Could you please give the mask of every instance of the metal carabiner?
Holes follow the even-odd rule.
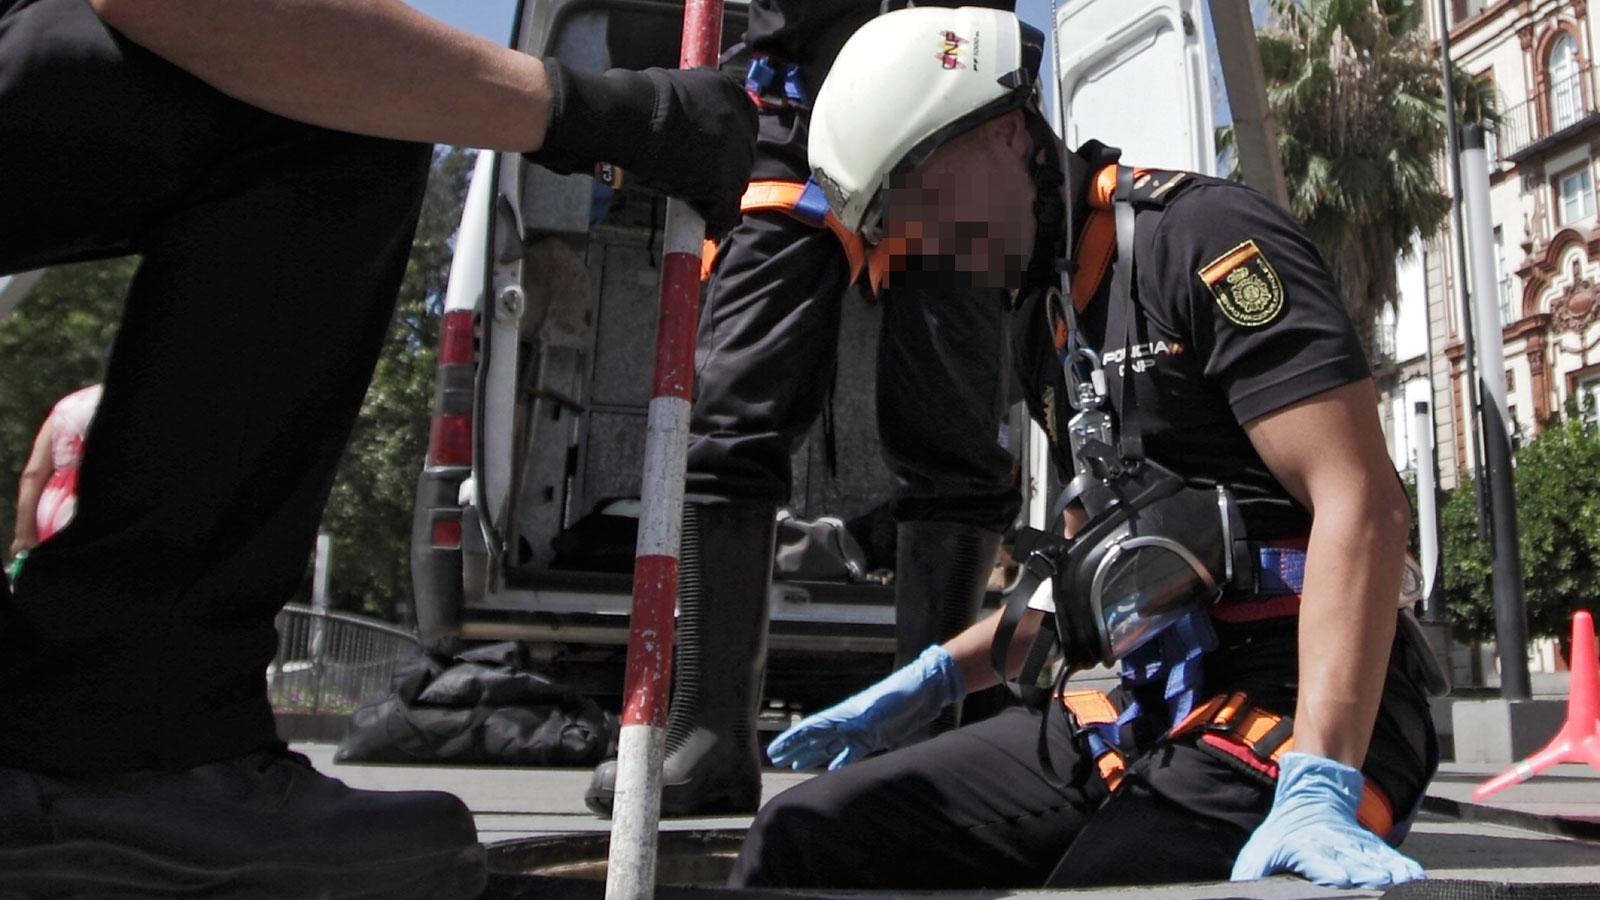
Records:
[[[1075,309],[1058,288],[1051,287],[1046,298],[1053,312],[1063,320],[1066,326],[1066,343],[1061,355],[1061,361],[1068,390],[1068,399],[1072,408],[1079,412],[1102,409],[1109,397],[1103,365],[1098,353],[1079,342],[1080,328]]]

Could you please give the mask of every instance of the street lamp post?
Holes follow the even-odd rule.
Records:
[[[1468,219],[1466,233],[1473,247],[1472,290],[1477,350],[1481,383],[1480,426],[1488,486],[1497,648],[1500,656],[1502,697],[1522,702],[1531,698],[1527,659],[1527,628],[1516,517],[1509,410],[1504,370],[1502,326],[1500,318],[1492,218],[1489,207],[1488,169],[1483,127],[1473,124],[1462,129],[1461,167]]]

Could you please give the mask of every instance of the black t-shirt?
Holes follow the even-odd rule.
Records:
[[[1135,259],[1140,315],[1130,351],[1126,329],[1127,302],[1113,295],[1110,273],[1080,318],[1089,346],[1103,354],[1112,407],[1121,413],[1124,357],[1130,357],[1146,455],[1194,482],[1228,484],[1238,499],[1252,538],[1265,539],[1306,535],[1311,517],[1276,481],[1248,439],[1242,424],[1311,396],[1368,377],[1369,370],[1353,326],[1318,251],[1298,223],[1268,198],[1241,184],[1189,174],[1161,208],[1141,209],[1136,216]]]

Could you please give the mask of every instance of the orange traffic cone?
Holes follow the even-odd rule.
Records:
[[[1479,801],[1502,789],[1527,780],[1542,771],[1562,762],[1585,763],[1600,770],[1600,686],[1593,618],[1588,611],[1580,610],[1574,614],[1568,706],[1567,718],[1560,732],[1540,751],[1480,785],[1474,791],[1474,799]]]

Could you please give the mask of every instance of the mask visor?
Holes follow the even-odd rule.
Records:
[[[1187,614],[1216,600],[1221,588],[1199,559],[1181,544],[1161,536],[1139,536],[1120,541],[1103,556],[1095,572],[1090,593],[1091,606],[1100,632],[1102,661],[1110,666]]]

